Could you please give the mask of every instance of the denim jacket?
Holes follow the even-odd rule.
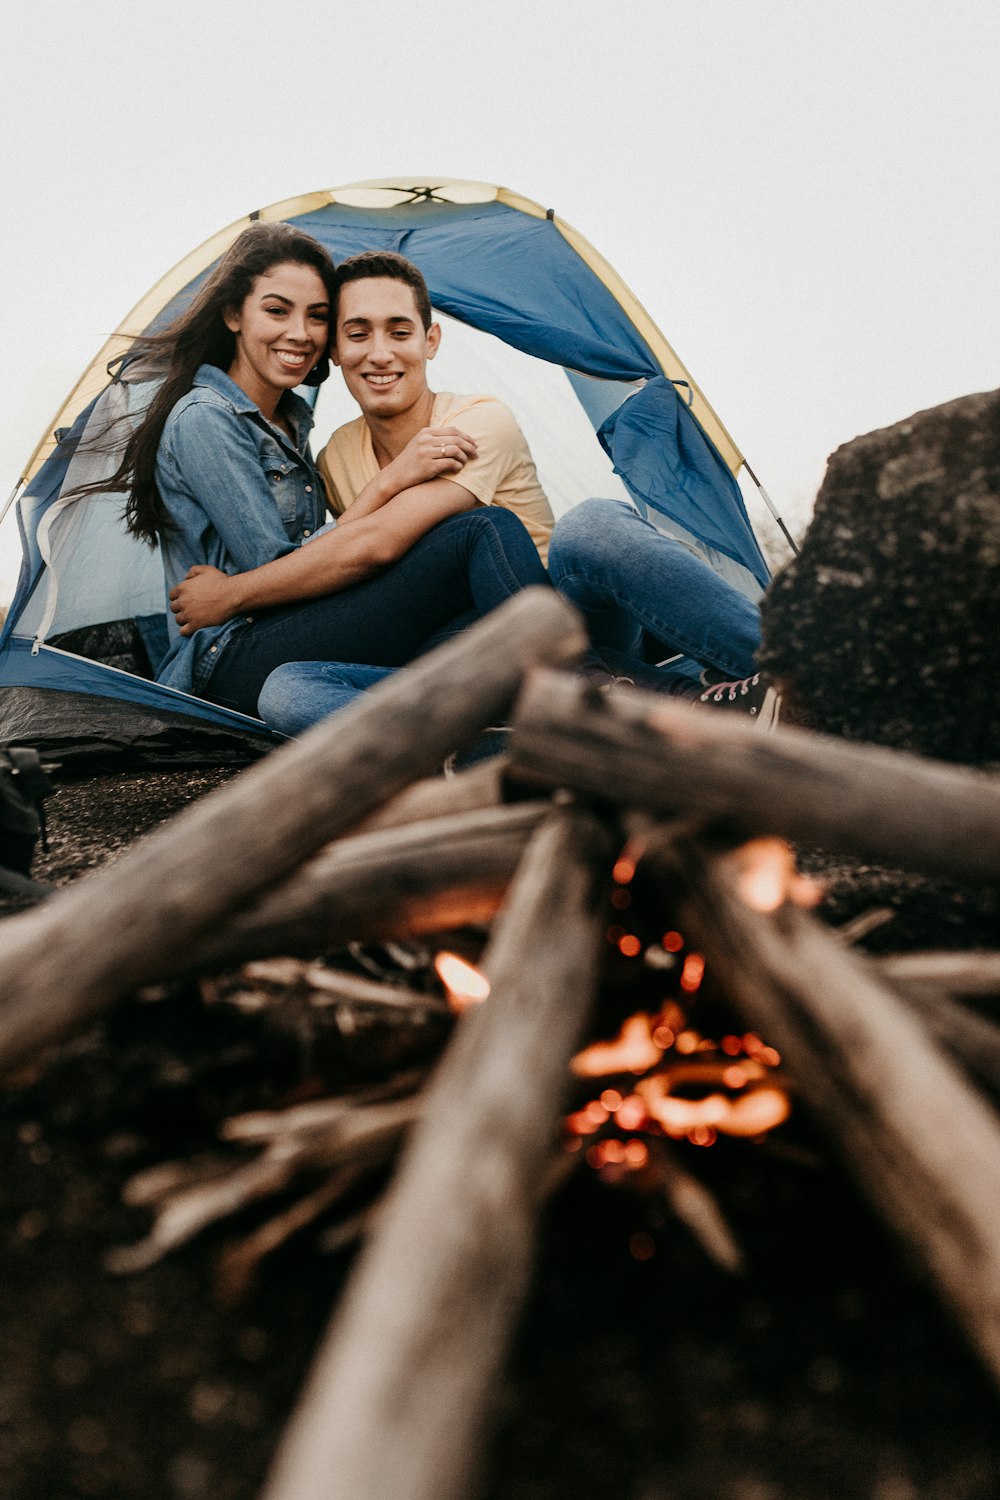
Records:
[[[170,647],[157,673],[159,681],[184,691],[201,694],[226,643],[253,618],[244,616],[182,637],[169,607],[169,592],[195,564],[209,564],[229,574],[246,572],[293,550],[325,523],[325,492],[307,445],[313,418],[308,403],[290,391],[282,397],[282,410],[296,436],[294,442],[267,420],[246,393],[219,368],[208,364],[200,366],[192,389],[171,409],[157,451],[156,483],[175,527],[161,537]]]

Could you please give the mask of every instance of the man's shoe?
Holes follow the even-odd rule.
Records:
[[[697,701],[709,707],[716,707],[745,713],[755,719],[757,727],[767,732],[775,727],[781,716],[782,699],[780,693],[767,682],[759,671],[751,677],[737,681],[716,683],[700,695]]]

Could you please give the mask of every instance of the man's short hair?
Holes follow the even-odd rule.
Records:
[[[334,310],[335,323],[339,312],[339,290],[346,283],[368,279],[385,278],[401,281],[410,287],[414,294],[419,316],[426,333],[432,322],[432,313],[428,289],[422,273],[412,262],[393,252],[370,251],[361,253],[342,262],[336,269],[336,306]]]

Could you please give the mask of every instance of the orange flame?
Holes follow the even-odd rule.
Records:
[[[434,967],[446,990],[449,1004],[456,1013],[461,1014],[470,1007],[486,1000],[490,992],[490,984],[485,975],[471,964],[454,953],[443,951],[437,955],[434,961]]]
[[[824,892],[821,883],[797,871],[793,853],[788,844],[778,838],[761,838],[746,842],[726,857],[735,874],[737,889],[744,903],[764,913],[775,911],[787,902],[806,908],[815,906],[822,900]]]
[[[642,1073],[654,1066],[662,1057],[662,1049],[652,1039],[652,1020],[646,1013],[637,1013],[626,1020],[614,1041],[590,1044],[573,1058],[570,1068],[577,1077],[598,1077],[625,1072]]]

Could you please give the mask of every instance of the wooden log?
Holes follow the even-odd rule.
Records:
[[[325,953],[350,941],[364,942],[416,936],[490,922],[501,904],[529,837],[548,811],[547,803],[533,802],[464,813],[398,828],[382,829],[333,842],[285,882],[174,959],[173,973],[213,969],[256,956]]]
[[[936,989],[913,984],[895,985],[933,1036],[994,1098],[1000,1098],[1000,1026]]]
[[[528,589],[466,633],[366,693],[359,702],[280,749],[239,778],[191,806],[116,862],[4,925],[4,964],[0,979],[0,1068],[11,1066],[90,1017],[122,993],[161,976],[182,952],[217,927],[221,918],[293,870],[322,845],[441,762],[445,755],[506,712],[528,662],[573,660],[586,646],[578,617],[554,592]]]
[[[894,983],[905,986],[917,985],[957,995],[974,996],[1000,996],[1000,953],[988,951],[968,952],[918,952],[888,956],[876,960],[884,975]]]
[[[448,777],[438,776],[412,784],[350,829],[353,835],[425,821],[498,806],[508,800],[506,782],[507,761],[505,756],[498,756]]]
[[[711,972],[748,1019],[781,1053],[799,1091],[877,1211],[887,1220],[953,1311],[995,1381],[1000,1382],[1000,1128],[994,1112],[939,1049],[902,1000],[883,984],[876,970],[810,915],[789,906],[767,915],[748,908],[719,869],[707,867],[689,847],[683,864],[690,891],[681,920],[704,954]]]
[[[531,674],[519,701],[510,748],[510,774],[515,781],[570,788],[663,814],[681,811],[713,818],[748,833],[768,833],[898,867],[969,881],[1000,879],[1000,777],[873,746],[845,742],[788,727],[764,735],[740,715],[686,706],[632,690],[598,696],[584,683],[565,674],[542,671]]]
[[[554,1127],[565,1098],[569,1063],[594,992],[604,920],[599,897],[614,846],[608,830],[583,810],[561,809],[537,833],[527,853],[483,963],[493,983],[488,1003],[466,1014],[430,1089],[423,1115],[336,1320],[326,1337],[265,1491],[266,1500],[451,1500],[467,1495],[489,1397],[528,1278],[538,1202],[552,1154]]]

